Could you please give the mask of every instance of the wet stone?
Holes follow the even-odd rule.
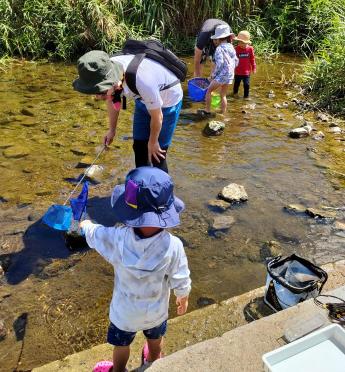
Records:
[[[26,108],[24,108],[21,110],[21,114],[26,115],[24,116],[29,116],[33,117],[35,116],[34,112]]]
[[[286,206],[285,205],[284,210],[285,210],[290,213],[305,213],[306,209],[306,207],[301,204],[290,204]]]
[[[81,149],[71,149],[70,151],[74,154],[78,156],[86,156],[87,154],[87,150]]]
[[[345,221],[336,221],[333,226],[334,229],[338,230],[343,231],[345,232]]]
[[[273,90],[270,90],[267,94],[267,98],[273,99],[274,97],[275,99],[275,94]]]
[[[309,127],[300,127],[302,128],[297,128],[293,129],[289,132],[289,136],[292,138],[299,138],[306,137],[310,135],[311,129],[309,131]]]
[[[206,297],[199,297],[197,301],[197,304],[199,308],[203,307],[214,304],[217,302],[214,299]]]
[[[235,222],[235,220],[233,216],[218,216],[216,217],[215,217],[212,224],[212,228],[214,231],[221,230],[225,230],[230,228]]]
[[[312,139],[317,140],[321,140],[325,138],[325,135],[322,131],[318,131],[315,135],[312,136]]]
[[[212,120],[213,121],[208,122],[203,131],[203,134],[207,136],[218,136],[222,134],[224,130],[225,126],[225,124],[224,123],[220,121],[216,121]]]
[[[229,208],[230,206],[228,202],[227,202],[223,200],[216,199],[208,201],[208,207],[212,210],[216,212],[222,212]]]
[[[277,109],[281,109],[282,107],[282,105],[278,103],[274,103],[273,106],[273,107]]]
[[[338,134],[342,133],[342,129],[339,127],[331,127],[328,131],[331,133]]]
[[[104,171],[104,167],[100,165],[93,165],[87,169],[86,172],[86,176],[92,179],[94,179],[102,175],[103,171]]]
[[[237,183],[232,183],[227,186],[223,188],[221,192],[218,195],[219,198],[224,200],[230,203],[235,203],[244,202],[248,200],[248,196],[244,187],[244,186],[236,184]]]
[[[7,334],[7,329],[6,329],[4,321],[0,319],[0,341],[4,340],[6,338]]]
[[[275,115],[269,115],[268,118],[270,121],[281,121],[283,120],[283,116],[281,114],[277,114]]]
[[[317,112],[316,119],[323,122],[327,122],[329,121],[329,117],[325,114],[320,112],[318,114]]]
[[[336,218],[336,212],[334,211],[325,211],[320,209],[312,208],[307,208],[306,212],[307,214],[308,215],[314,218],[320,219],[333,220]]]
[[[260,256],[262,261],[264,261],[268,258],[271,257],[275,257],[281,255],[283,250],[279,242],[272,240],[268,241],[266,241],[263,245],[260,250]]]
[[[26,147],[18,145],[15,145],[15,146],[8,148],[3,151],[3,155],[7,158],[13,158],[13,159],[25,157],[29,155],[30,151]]]
[[[32,117],[23,117],[25,118],[21,121],[21,125],[27,127],[32,127],[37,125],[38,123],[36,119]]]
[[[90,156],[85,156],[85,158],[84,156],[76,166],[76,168],[85,168],[89,167],[92,163],[94,159]]]

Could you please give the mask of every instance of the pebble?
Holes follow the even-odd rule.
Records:
[[[325,114],[320,112],[318,114],[317,112],[316,119],[320,121],[327,122],[329,121],[329,117]]]
[[[325,136],[325,134],[321,131],[319,131],[314,135],[311,137],[315,140],[322,140]]]

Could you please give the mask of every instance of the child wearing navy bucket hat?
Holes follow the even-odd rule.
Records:
[[[156,167],[143,166],[132,170],[128,174],[124,185],[115,186],[111,198],[111,203],[116,219],[125,226],[105,227],[87,220],[81,223],[88,245],[97,250],[115,269],[115,284],[109,313],[110,323],[108,331],[107,341],[114,346],[113,361],[100,361],[95,366],[93,372],[125,372],[130,352],[130,345],[134,339],[137,331],[143,331],[146,341],[142,353],[142,364],[148,364],[161,357],[163,338],[167,329],[167,325],[170,290],[173,289],[176,297],[177,312],[180,316],[187,311],[191,282],[187,258],[181,240],[165,229],[178,226],[180,222],[179,213],[183,211],[184,203],[173,194],[174,185],[170,175]]]

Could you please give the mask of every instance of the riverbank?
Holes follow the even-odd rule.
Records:
[[[310,300],[304,303],[275,314],[263,304],[264,286],[249,292],[170,320],[164,348],[165,355],[169,356],[154,364],[148,371],[196,371],[216,369],[222,371],[237,371],[246,372],[261,371],[257,367],[261,366],[261,355],[280,346],[276,340],[282,336],[286,320],[299,314],[308,314],[320,310]],[[112,353],[112,346],[104,344],[72,355],[41,367],[34,368],[32,372],[90,372],[96,361],[111,359]],[[323,291],[325,293],[345,285],[345,260],[328,264],[323,266],[329,276]],[[131,371],[140,365],[141,348],[144,341],[142,334],[138,334],[133,344],[129,365]],[[344,298],[345,290],[339,295]],[[231,369],[233,365],[239,367]]]

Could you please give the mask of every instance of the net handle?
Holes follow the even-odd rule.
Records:
[[[85,178],[88,172],[88,171],[95,163],[106,148],[106,145],[104,145],[95,158],[89,167],[87,167],[83,174],[82,178],[79,181],[75,187],[69,195],[63,204],[64,205],[68,204],[67,203],[70,199],[78,187],[82,182]]]

